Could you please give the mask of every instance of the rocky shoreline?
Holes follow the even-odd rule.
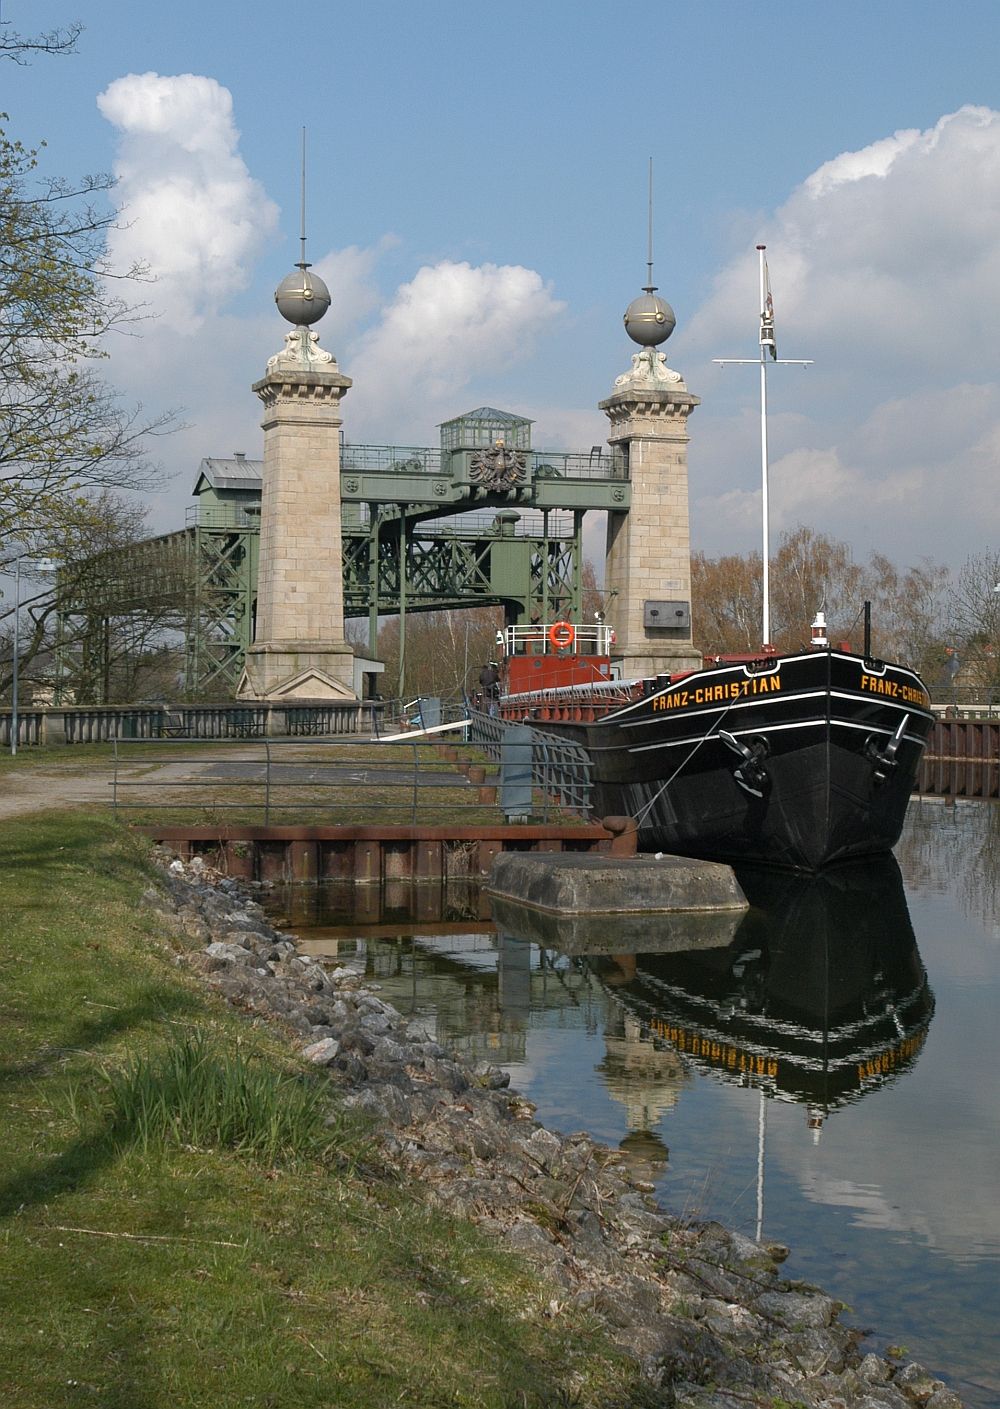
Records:
[[[536,1123],[532,1104],[508,1088],[509,1076],[496,1066],[466,1063],[429,1038],[420,1024],[406,1019],[348,969],[329,969],[298,952],[294,937],[274,929],[244,883],[219,875],[197,857],[188,863],[162,854],[163,887],[147,897],[188,940],[178,960],[193,967],[228,1002],[257,1018],[279,1024],[297,1041],[304,1059],[327,1071],[340,1105],[362,1111],[372,1119],[383,1158],[403,1179],[418,1180],[426,1199],[477,1224],[526,1258],[551,1285],[550,1316],[570,1304],[588,1309],[622,1350],[636,1359],[658,1403],[683,1409],[728,1409],[799,1404],[824,1409],[961,1409],[961,1400],[922,1365],[864,1352],[861,1333],[840,1323],[841,1304],[815,1287],[782,1278],[777,1270],[788,1249],[754,1242],[715,1223],[685,1223],[663,1213],[619,1155],[583,1134],[562,1137]]]

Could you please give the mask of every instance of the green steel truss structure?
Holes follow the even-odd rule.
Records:
[[[369,648],[374,654],[379,617],[399,614],[403,632],[408,612],[501,605],[509,624],[578,616],[582,599],[583,523],[588,510],[628,512],[630,497],[627,461],[596,445],[588,453],[538,452],[530,448],[530,421],[485,406],[441,426],[441,448],[341,445],[342,538],[345,616],[369,619]],[[107,698],[107,660],[116,624],[146,615],[165,632],[181,633],[185,643],[185,687],[188,695],[224,697],[234,690],[252,637],[259,554],[261,462],[240,457],[203,460],[194,491],[197,501],[183,530],[108,551],[65,573],[60,592],[60,650],[105,662],[97,698]]]

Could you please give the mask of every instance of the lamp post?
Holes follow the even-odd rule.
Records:
[[[19,629],[20,585],[20,576],[21,554],[15,558],[15,597],[13,635],[12,681],[12,704],[10,750],[12,756],[16,756],[19,731],[18,702]]]
[[[15,571],[15,582],[12,675],[12,701],[10,751],[12,756],[16,756],[19,734],[19,622],[20,596],[20,576],[21,564],[27,555],[19,554],[13,559]],[[51,558],[41,558],[34,561],[31,565],[40,571],[50,572],[55,570],[55,564]]]

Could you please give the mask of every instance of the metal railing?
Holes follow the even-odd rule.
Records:
[[[590,756],[582,746],[547,733],[532,726],[510,725],[501,718],[470,709],[469,741],[499,763],[502,759],[505,737],[515,730],[528,729],[531,737],[531,780],[544,799],[583,818],[590,818],[593,813],[593,766]]]
[[[313,740],[308,746],[289,740],[264,739],[214,748],[210,757],[203,751],[185,754],[183,741],[158,741],[155,753],[140,741],[114,740],[113,748],[112,804],[115,813],[184,812],[186,822],[197,814],[213,822],[235,814],[245,823],[250,813],[263,825],[300,822],[306,813],[315,822],[355,824],[375,820],[392,824],[474,824],[473,814],[496,814],[495,805],[481,796],[480,788],[427,743],[364,743],[347,740]]]
[[[534,478],[601,479],[628,479],[627,467],[620,451],[599,452],[595,449],[588,453],[574,452],[530,451]]]
[[[246,505],[228,504],[203,505],[199,503],[185,508],[185,526],[218,529],[230,529],[259,531],[261,520],[261,507],[259,503]]]
[[[386,471],[410,474],[427,474],[439,476],[450,471],[453,456],[459,456],[470,447],[463,445],[444,451],[439,448],[426,447],[359,445],[343,442],[341,450],[341,472]],[[573,452],[542,450],[523,450],[531,474],[537,478],[598,479],[628,479],[626,460],[620,451],[595,448],[589,452]]]
[[[947,718],[995,718],[1000,716],[1000,688],[992,687],[939,685],[930,689],[932,708],[938,715]]]
[[[355,824],[371,821],[416,825],[476,825],[504,813],[547,823],[569,815],[591,819],[591,764],[584,750],[540,731],[478,714],[471,716],[481,761],[468,750],[463,772],[455,754],[443,757],[440,748],[424,740],[363,743],[357,740],[244,740],[186,753],[184,739],[113,741],[112,803],[116,813],[182,813],[186,822],[197,816],[223,826],[228,816],[246,823],[249,813],[263,825],[300,823],[307,814],[312,822]],[[508,787],[527,772],[527,787],[517,804],[507,804]],[[480,754],[495,759],[500,768],[488,778]],[[526,751],[519,748],[525,736],[530,736],[530,767],[523,769]],[[507,747],[516,734],[518,749]]]
[[[389,700],[382,703],[379,713],[372,716],[373,738],[378,739],[410,730],[416,731],[465,720],[468,716],[465,700],[428,696],[418,696],[409,701]],[[467,730],[456,731],[454,737],[440,742],[466,742]]]
[[[61,743],[112,743],[115,810],[181,808],[228,812],[253,806],[269,821],[275,810],[328,812],[337,806],[337,790],[362,790],[352,820],[375,812],[400,814],[403,820],[425,820],[429,809],[460,821],[463,812],[492,807],[431,743],[420,737],[386,743],[378,736],[471,719],[471,725],[446,742],[469,743],[500,767],[501,775],[483,786],[499,783],[502,795],[504,739],[515,728],[531,732],[531,816],[547,822],[566,812],[588,820],[592,816],[592,764],[586,749],[528,725],[512,726],[498,717],[470,709],[467,701],[419,697],[410,701],[367,702],[362,706],[329,704],[283,706],[282,737],[270,735],[269,705],[174,705],[27,710],[20,718],[21,745],[45,743],[43,725],[47,716],[59,721]],[[222,775],[215,766],[226,759],[227,745],[242,745]],[[0,744],[9,743],[9,715],[0,714]],[[429,797],[428,779],[447,796]],[[184,744],[198,743],[199,752],[185,757]],[[378,798],[378,786],[391,786],[391,797]],[[325,775],[306,777],[306,770],[331,769]],[[203,750],[206,743],[219,745],[220,754]],[[141,761],[143,776],[134,777],[133,766]]]
[[[543,536],[543,514],[541,510],[519,509],[520,517],[516,523],[501,524],[496,511],[484,512],[456,512],[439,518],[422,520],[413,530],[415,536],[452,537],[464,540],[475,540],[499,536],[539,538]],[[549,514],[547,538],[552,541],[570,540],[574,537],[573,512],[554,509]]]
[[[603,623],[584,623],[576,626],[565,623],[541,624],[510,625],[503,631],[503,647],[507,657],[525,654],[557,655],[566,652],[578,655],[609,655],[615,643],[615,632],[611,626]],[[560,633],[555,630],[557,625],[563,628],[563,639],[559,639]]]
[[[407,474],[418,473],[441,475],[442,471],[440,448],[425,447],[361,445],[344,442],[341,449],[341,473],[365,471],[387,471]]]

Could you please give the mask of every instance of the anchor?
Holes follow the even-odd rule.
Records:
[[[743,790],[754,796],[762,798],[764,794],[764,789],[769,780],[763,762],[769,752],[767,742],[762,739],[755,740],[752,747],[748,747],[726,731],[719,729],[718,736],[732,751],[740,756],[743,761],[734,769],[733,778]]]
[[[864,747],[864,754],[874,766],[874,780],[877,787],[884,784],[898,766],[897,754],[909,719],[908,712],[903,717],[893,736],[886,745],[884,749],[880,749],[877,738],[872,734],[867,738]]]

